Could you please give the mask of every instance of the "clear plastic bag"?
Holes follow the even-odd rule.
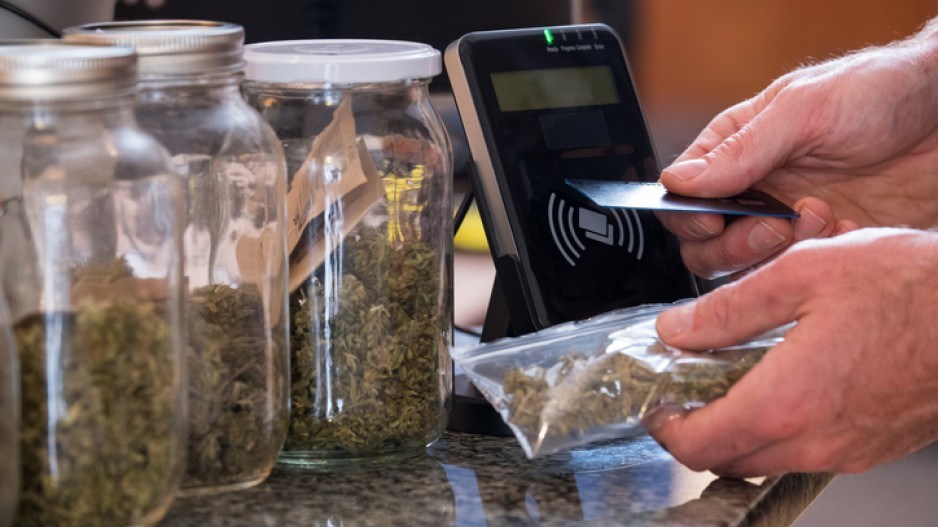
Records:
[[[770,332],[747,343],[702,353],[686,352],[664,344],[658,339],[655,327],[656,316],[673,304],[651,304],[613,311],[587,320],[558,325],[532,334],[454,350],[454,359],[512,429],[530,459],[602,440],[626,437],[640,433],[642,418],[662,406],[675,406],[690,410],[704,405],[724,395],[734,383],[756,364],[769,349],[782,340],[787,327]]]

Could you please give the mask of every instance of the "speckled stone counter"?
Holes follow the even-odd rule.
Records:
[[[828,475],[789,475],[781,478],[746,480],[718,479],[710,473],[694,473],[677,463],[647,435],[532,461],[527,460],[514,439],[449,433],[427,451],[425,456],[375,468],[327,472],[280,465],[263,485],[252,489],[215,496],[178,499],[161,527],[180,526],[329,526],[429,526],[492,527],[505,525],[690,526],[789,525],[832,478]]]

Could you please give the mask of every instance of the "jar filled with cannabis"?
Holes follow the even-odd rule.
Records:
[[[288,231],[291,333],[291,417],[281,462],[303,464],[326,464],[380,460],[419,453],[442,434],[451,404],[451,366],[448,351],[452,336],[451,276],[452,231],[451,208],[452,153],[441,119],[429,102],[428,83],[441,69],[440,53],[425,44],[393,41],[322,40],[257,43],[246,47],[246,98],[274,128],[285,150],[289,178],[288,205],[290,220]]]
[[[4,482],[0,486],[0,527],[7,527],[11,525],[17,502],[19,487],[19,416],[20,412],[18,360],[17,351],[11,329],[11,322],[5,301],[0,294],[0,481]]]
[[[65,30],[66,40],[134,46],[139,56],[140,89],[136,114],[140,123],[169,149],[187,189],[187,217],[184,236],[187,295],[189,438],[187,468],[182,490],[187,494],[204,494],[253,486],[263,481],[274,467],[286,432],[288,413],[288,388],[286,228],[286,184],[284,159],[280,144],[269,125],[241,98],[243,28],[235,24],[190,20],[160,20],[93,24]]]
[[[162,146],[137,126],[133,112],[137,60],[131,48],[74,45],[55,41],[0,42],[0,183],[3,195],[0,265],[20,360],[21,415],[20,434],[21,480],[16,525],[29,526],[122,526],[155,524],[165,513],[179,488],[184,466],[186,427],[183,357],[181,236],[183,213],[183,189]]]

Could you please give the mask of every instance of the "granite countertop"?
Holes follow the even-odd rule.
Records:
[[[247,490],[213,496],[179,498],[160,526],[425,526],[580,525],[599,526],[666,525],[691,526],[789,525],[831,480],[830,474],[793,474],[782,477],[745,480],[720,479],[709,473],[695,473],[679,464],[647,435],[528,461],[514,439],[448,432],[423,455],[391,465],[330,471],[279,465],[264,484]]]

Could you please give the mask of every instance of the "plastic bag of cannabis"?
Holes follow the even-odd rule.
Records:
[[[640,433],[642,419],[650,412],[665,405],[674,405],[688,409],[699,407],[722,396],[774,345],[781,342],[786,328],[776,330],[744,344],[703,353],[685,352],[663,344],[657,337],[655,326],[657,315],[672,304],[653,304],[613,311],[587,320],[558,325],[532,334],[454,350],[454,359],[512,429],[530,459],[602,440],[625,437]]]

